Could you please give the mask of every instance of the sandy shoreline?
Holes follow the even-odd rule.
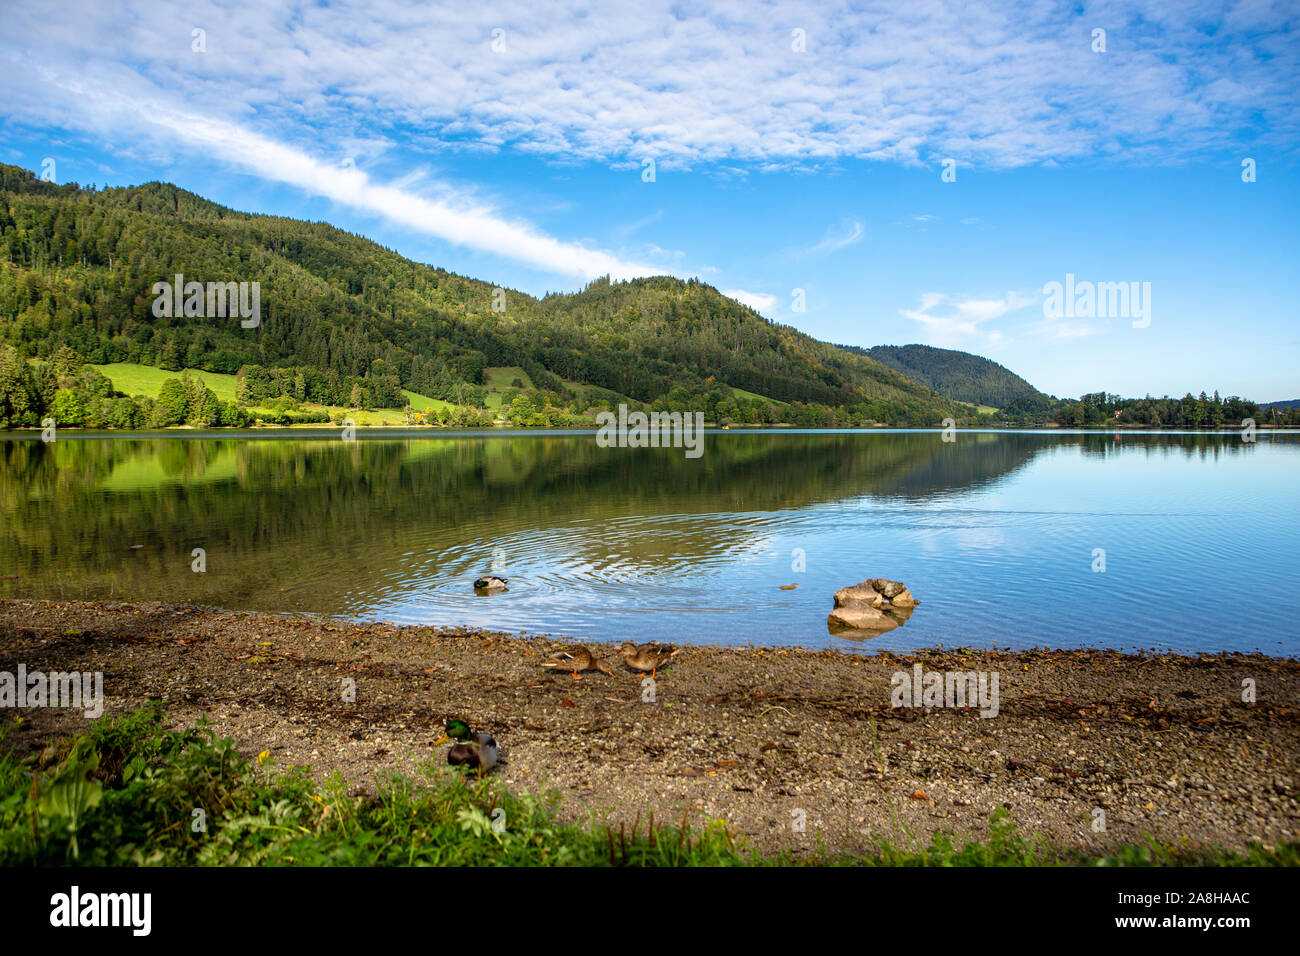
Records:
[[[656,680],[654,703],[644,701],[641,681],[616,657],[616,642],[587,642],[618,676],[590,672],[580,681],[538,667],[546,654],[567,641],[464,629],[362,625],[175,605],[68,603],[0,600],[0,669],[103,671],[108,714],[163,698],[174,721],[188,723],[204,714],[249,756],[268,749],[280,767],[309,763],[322,778],[338,770],[358,788],[373,788],[377,775],[443,755],[432,746],[448,714],[495,734],[509,763],[496,773],[515,792],[560,791],[570,820],[606,813],[615,821],[719,818],[763,851],[859,848],[878,835],[904,845],[940,829],[975,837],[987,835],[989,814],[1004,805],[1018,825],[1061,845],[1097,850],[1153,835],[1164,842],[1241,847],[1252,839],[1272,846],[1300,835],[1296,780],[1300,765],[1300,662],[1259,655],[1141,656],[1105,651],[955,652],[865,656],[833,651],[688,646]],[[998,715],[984,720],[975,709],[891,707],[891,676],[921,663],[924,670],[998,673]],[[23,752],[43,746],[51,734],[85,728],[80,712],[26,709],[10,743]],[[1255,680],[1256,703],[1241,701],[1244,678]],[[355,703],[342,699],[346,678],[355,681]],[[1092,828],[1097,809],[1105,812],[1105,832]]]

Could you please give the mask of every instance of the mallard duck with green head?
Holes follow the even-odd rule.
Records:
[[[457,718],[448,718],[445,727],[445,732],[433,745],[437,746],[448,740],[456,741],[448,751],[448,764],[455,766],[466,766],[476,770],[481,774],[486,772],[499,763],[504,765],[505,761],[500,759],[497,741],[490,734],[473,732],[464,720]]]
[[[559,670],[570,670],[574,680],[582,679],[581,671],[597,670],[613,677],[613,672],[596,658],[590,649],[582,646],[574,646],[554,652],[539,665],[544,668]]]
[[[642,673],[649,672],[650,676],[654,677],[658,667],[663,666],[679,653],[679,649],[670,644],[648,643],[638,645],[629,641],[621,645],[620,652],[627,666]]]
[[[476,592],[492,592],[508,590],[507,585],[508,579],[494,575],[486,575],[475,580],[473,586]]]

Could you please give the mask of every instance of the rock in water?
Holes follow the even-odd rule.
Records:
[[[918,602],[913,597],[907,588],[904,587],[890,599],[890,605],[895,608],[913,608]]]
[[[830,630],[845,629],[882,633],[900,626],[910,615],[913,608],[918,603],[903,583],[882,578],[874,578],[837,590],[834,595],[834,609],[827,618]]]
[[[887,599],[892,599],[901,591],[906,591],[906,587],[902,582],[898,582],[882,578],[876,578],[864,583],[868,583],[884,596]]]
[[[872,581],[868,580],[855,585],[839,589],[834,593],[834,606],[838,608],[855,604],[864,604],[876,608],[884,607],[885,597],[875,589]]]
[[[898,628],[899,622],[885,612],[865,603],[855,603],[841,606],[832,611],[828,618],[828,626],[882,632]]]

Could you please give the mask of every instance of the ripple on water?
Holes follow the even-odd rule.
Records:
[[[17,454],[0,460],[10,510],[0,515],[0,596],[185,600],[269,610],[304,610],[350,618],[691,642],[834,645],[825,625],[834,590],[869,576],[903,579],[923,603],[905,626],[864,645],[898,650],[919,646],[1105,646],[1300,653],[1297,541],[1300,517],[1293,503],[1299,443],[1270,442],[1254,449],[1217,445],[1209,458],[1177,438],[1160,449],[1096,447],[1054,436],[1007,436],[938,453],[931,434],[870,437],[768,436],[710,445],[706,470],[688,470],[658,458],[593,460],[586,471],[572,464],[590,449],[572,438],[485,439],[461,445],[369,442],[345,455],[332,445],[288,446],[283,457],[311,468],[282,468],[276,442],[259,442],[255,452],[221,450],[201,473],[185,471],[201,445],[129,448],[113,440],[60,450],[62,457],[90,456],[84,467],[52,467],[44,485]],[[510,591],[477,597],[470,583],[499,561]],[[189,572],[189,548],[208,548],[208,573]],[[68,518],[65,508],[97,499],[100,507]],[[532,472],[565,481],[511,480]],[[1105,571],[1094,570],[1097,552],[1105,552]],[[96,492],[97,474],[113,484]],[[211,466],[219,459],[236,479]]]

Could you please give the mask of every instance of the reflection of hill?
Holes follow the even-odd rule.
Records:
[[[140,593],[140,586],[174,581],[188,600],[229,600],[231,577],[189,574],[190,550],[201,546],[240,572],[239,590],[262,594],[273,584],[294,588],[325,574],[319,567],[322,554],[334,560],[337,589],[361,587],[395,554],[425,553],[432,543],[471,542],[522,529],[554,528],[575,522],[666,514],[701,516],[685,523],[673,547],[685,558],[718,547],[710,515],[782,510],[864,495],[921,498],[991,482],[1025,465],[1036,453],[1074,440],[1094,454],[1105,436],[959,434],[956,444],[944,444],[938,433],[800,434],[710,435],[703,459],[687,460],[679,449],[600,449],[590,435],[340,441],[116,438],[96,440],[0,440],[0,573],[21,575],[19,581],[0,582],[0,594],[100,597]],[[1163,444],[1193,452],[1202,446],[1191,436]],[[131,544],[147,544],[138,554],[126,550]]]
[[[1024,466],[1040,451],[1056,440],[1048,437],[1017,434],[959,433],[955,442],[943,444],[931,455],[918,454],[908,461],[906,469],[891,478],[890,487],[882,487],[874,493],[909,498],[924,498],[953,491],[974,489],[998,480]],[[933,435],[914,436],[933,442]]]

